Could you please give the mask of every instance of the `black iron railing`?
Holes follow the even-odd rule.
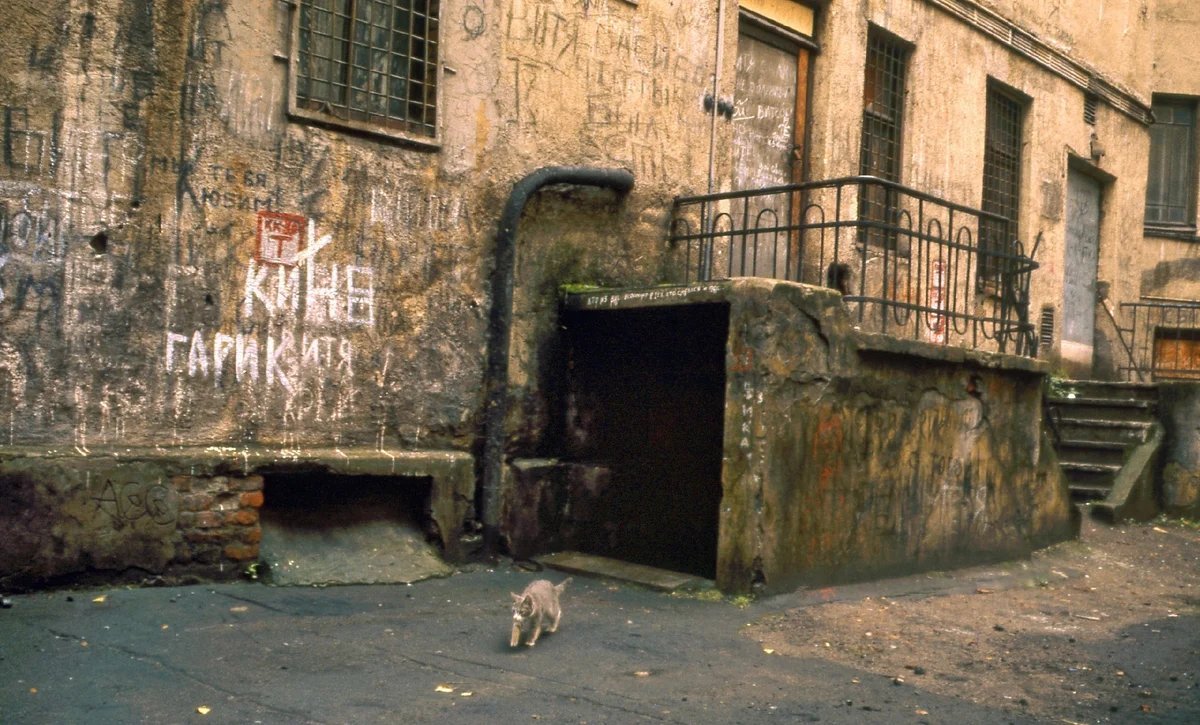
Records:
[[[682,282],[744,276],[768,277],[838,288],[861,329],[940,343],[1033,356],[1036,352],[1034,330],[1028,314],[1029,275],[1038,266],[1013,237],[1011,220],[874,177],[858,176],[833,180],[675,199],[670,241],[683,252]]]
[[[1124,326],[1119,328],[1122,339],[1128,341],[1128,365],[1117,366],[1126,380],[1200,380],[1200,301],[1144,302],[1122,303],[1120,307]]]

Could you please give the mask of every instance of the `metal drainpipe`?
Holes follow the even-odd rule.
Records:
[[[633,187],[634,176],[628,170],[587,167],[544,167],[529,174],[515,183],[499,221],[496,239],[495,266],[491,277],[492,301],[488,329],[487,382],[485,405],[483,467],[480,505],[483,528],[484,555],[491,558],[494,554],[498,538],[500,485],[502,476],[505,440],[504,425],[508,409],[509,359],[511,339],[516,230],[527,201],[542,187],[553,184],[566,184],[607,188],[623,195]]]

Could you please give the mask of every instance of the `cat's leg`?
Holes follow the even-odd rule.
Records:
[[[548,630],[551,634],[557,631],[562,615],[562,611],[560,608],[555,614],[552,620],[551,625]]]
[[[533,618],[533,626],[527,645],[531,647],[534,646],[542,630],[542,619],[540,613]]]

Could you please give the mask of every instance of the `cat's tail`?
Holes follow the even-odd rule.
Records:
[[[565,589],[568,583],[570,583],[573,579],[573,577],[568,577],[554,587],[556,591],[561,594]]]

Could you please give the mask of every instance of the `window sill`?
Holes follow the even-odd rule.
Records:
[[[441,138],[411,134],[377,125],[369,122],[343,118],[299,107],[292,103],[288,111],[289,120],[296,122],[316,125],[336,131],[348,132],[413,148],[417,150],[435,152],[441,149]]]
[[[1200,236],[1197,235],[1197,229],[1193,226],[1179,226],[1175,227],[1153,226],[1148,225],[1144,227],[1144,237],[1162,238],[1193,242],[1200,242]]]

